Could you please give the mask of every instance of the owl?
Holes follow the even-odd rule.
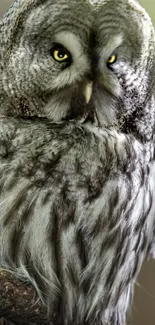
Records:
[[[134,292],[134,285],[141,266],[154,244],[155,206],[155,140],[154,136],[155,114],[155,90],[154,86],[155,62],[155,33],[150,18],[142,7],[135,0],[103,0],[84,2],[64,1],[16,1],[1,23],[2,42],[0,85],[1,89],[0,146],[0,266],[9,270],[22,280],[32,283],[39,297],[51,313],[55,313],[61,324],[68,325],[98,324],[107,325],[124,325]]]

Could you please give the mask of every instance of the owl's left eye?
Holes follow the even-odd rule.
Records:
[[[72,59],[71,55],[67,49],[61,45],[55,45],[50,51],[50,53],[54,60],[59,63],[71,63]]]
[[[110,66],[116,62],[117,60],[117,56],[113,54],[113,55],[110,56],[107,61],[107,65]]]

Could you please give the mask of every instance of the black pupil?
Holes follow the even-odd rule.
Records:
[[[64,57],[66,54],[64,50],[62,49],[61,48],[58,52],[58,56],[60,59],[64,58]]]

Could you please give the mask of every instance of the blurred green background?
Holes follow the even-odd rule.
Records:
[[[151,17],[155,27],[155,0],[140,0],[139,2],[148,12]],[[145,325],[149,325],[151,324],[147,324]],[[153,324],[155,325],[155,323]]]
[[[142,270],[135,286],[135,298],[132,310],[132,316],[131,323],[129,324],[136,325],[155,325],[155,261],[150,261],[152,262],[147,263],[143,266]],[[150,15],[153,21],[155,27],[155,0],[142,0],[140,1],[139,1],[146,9]],[[11,0],[0,0],[0,17],[6,11],[9,6],[13,1]],[[127,324],[122,324],[125,325]]]

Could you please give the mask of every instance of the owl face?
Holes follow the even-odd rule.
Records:
[[[77,98],[77,109],[84,105],[85,101],[85,87],[88,81],[88,76],[90,72],[91,61],[89,56],[90,42],[90,35],[92,23],[92,17],[90,5],[87,1],[77,1],[73,0],[63,1],[55,1],[47,0],[45,1],[36,1],[33,8],[31,1],[21,1],[18,6],[14,9],[15,12],[13,16],[12,23],[16,20],[11,37],[9,48],[4,58],[5,63],[2,70],[3,87],[3,91],[10,100],[17,107],[21,106],[23,115],[28,112],[33,115],[38,114],[47,116],[57,121],[67,116],[67,112],[71,111],[73,104]],[[21,113],[19,108],[19,115]]]
[[[147,102],[150,106],[150,99],[153,94],[154,84],[154,59],[155,53],[154,30],[150,18],[142,7],[135,1],[130,0],[126,1],[122,0],[118,1],[109,0],[103,2],[103,5],[100,0],[98,8],[95,13],[96,18],[95,21],[96,39],[95,50],[97,63],[95,68],[96,80],[94,87],[94,99],[96,111],[98,115],[98,119],[102,125],[113,125],[113,123],[123,124],[123,131],[127,133],[138,128],[137,132],[145,123],[143,119],[146,114]],[[150,123],[155,124],[150,113]],[[139,121],[139,125],[136,125],[136,121]],[[142,120],[140,127],[140,119]]]
[[[2,99],[0,108],[1,112],[8,107],[8,114],[17,115],[34,115],[45,116],[55,121],[59,121],[63,119],[76,119],[86,114],[91,115],[91,121],[96,119],[97,123],[102,126],[111,126],[116,125],[126,133],[130,132],[143,133],[144,118],[146,114],[149,122],[149,128],[154,126],[153,114],[150,109],[154,89],[155,49],[154,29],[150,19],[143,8],[135,0],[89,0],[89,2],[81,0],[55,1],[47,0],[41,1],[22,0],[15,2],[15,8],[11,12],[6,32],[3,23],[1,27],[2,52],[1,67],[0,94]],[[153,134],[151,129],[145,133]],[[4,41],[4,35],[9,37]],[[92,84],[89,90],[87,85]],[[11,28],[8,28],[10,22]]]

